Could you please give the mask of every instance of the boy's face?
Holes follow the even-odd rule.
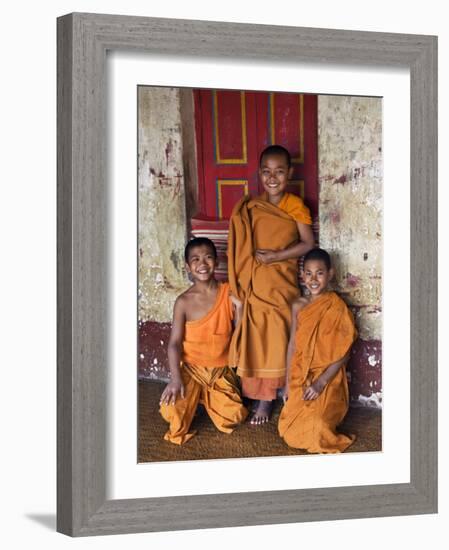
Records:
[[[304,265],[302,273],[302,277],[305,285],[313,298],[325,291],[329,282],[332,278],[334,274],[333,268],[328,269],[322,260],[308,260]]]
[[[286,157],[282,155],[267,155],[263,157],[259,169],[259,176],[264,189],[271,198],[280,198],[284,195],[288,182],[292,175],[293,167],[289,168]]]
[[[188,273],[191,273],[193,279],[199,281],[208,281],[213,278],[216,265],[217,265],[217,260],[211,247],[207,245],[193,246],[189,252],[188,261],[186,264],[186,269]]]

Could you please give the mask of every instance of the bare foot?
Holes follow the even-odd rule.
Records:
[[[270,399],[271,401],[259,400],[257,406],[252,412],[250,419],[250,424],[254,425],[258,425],[266,423],[269,421],[273,403]]]

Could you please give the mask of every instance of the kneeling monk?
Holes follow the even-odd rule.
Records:
[[[218,430],[225,433],[231,433],[237,424],[245,420],[248,412],[242,403],[236,374],[228,365],[229,345],[233,329],[232,320],[239,322],[242,304],[230,294],[228,283],[219,284],[214,277],[217,255],[213,242],[204,238],[190,240],[185,249],[186,268],[193,280],[193,285],[176,299],[174,309],[172,329],[168,346],[168,357],[171,376],[171,380],[162,393],[160,404],[160,411],[163,417],[171,425],[164,438],[174,444],[183,444],[194,435],[189,429],[199,403],[203,404],[210,418]]]
[[[335,432],[337,425],[341,423],[347,412],[349,399],[345,367],[351,347],[357,335],[352,316],[347,306],[337,294],[327,290],[327,285],[333,276],[333,271],[328,253],[321,249],[314,249],[304,257],[303,280],[310,294],[306,297],[300,297],[292,304],[292,322],[287,357],[287,378],[284,393],[285,404],[281,412],[278,426],[280,435],[290,447],[304,449],[312,453],[335,453],[344,451],[356,438]]]

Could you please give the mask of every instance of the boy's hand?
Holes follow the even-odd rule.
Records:
[[[319,378],[313,382],[310,386],[306,387],[303,391],[303,400],[313,400],[317,399],[324,389],[326,384]]]
[[[274,262],[278,261],[278,255],[277,251],[266,249],[257,249],[255,253],[255,256],[257,260],[264,264],[270,264]]]
[[[243,305],[242,301],[240,301],[230,290],[229,295],[229,296],[233,305],[234,305],[237,310],[238,310],[242,309]]]
[[[175,404],[176,400],[179,394],[183,399],[185,396],[185,389],[183,383],[179,380],[173,380],[169,383],[168,383],[163,392],[160,399],[160,405],[164,404],[168,405]]]

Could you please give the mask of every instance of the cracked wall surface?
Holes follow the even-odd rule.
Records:
[[[189,285],[185,274],[183,253],[186,240],[185,185],[183,171],[183,152],[180,104],[180,90],[175,88],[138,87],[138,116],[139,120],[138,151],[139,217],[139,321],[167,322],[171,320],[174,300]]]
[[[318,105],[319,145],[319,199],[320,245],[331,253],[336,269],[336,289],[352,307],[356,314],[360,338],[367,340],[380,340],[382,335],[382,162],[382,99],[344,96],[319,96]]]

